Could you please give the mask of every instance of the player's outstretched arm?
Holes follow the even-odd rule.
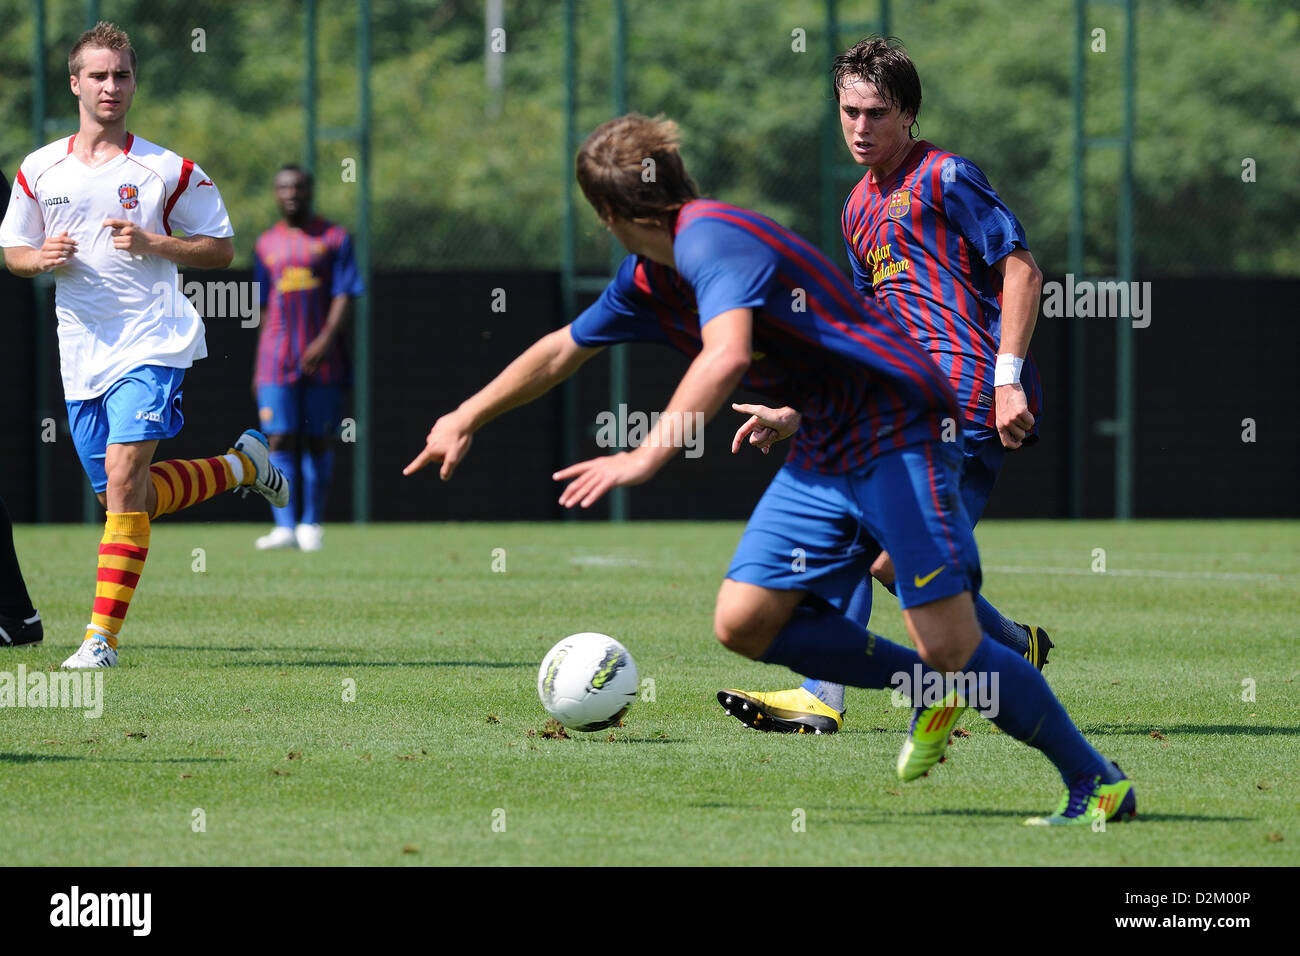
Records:
[[[234,254],[233,242],[230,238],[199,235],[179,237],[148,232],[129,220],[109,218],[101,225],[112,230],[112,241],[115,248],[136,255],[152,255],[167,259],[183,266],[198,268],[224,268],[230,265]]]
[[[772,445],[793,435],[798,429],[801,422],[801,414],[788,406],[777,409],[758,404],[740,404],[732,403],[732,410],[751,416],[737,431],[733,438],[731,449],[733,454],[737,453],[747,437],[749,444],[760,449],[764,454],[768,454]]]
[[[1023,388],[1019,385],[1019,369],[1027,352],[1036,323],[1042,275],[1030,253],[1023,249],[1017,249],[992,266],[1003,275],[1001,335],[995,372],[995,423],[1003,444],[1008,448],[1019,448],[1034,422]]]
[[[702,329],[703,348],[688,368],[656,426],[644,443],[633,451],[603,456],[573,465],[554,474],[553,478],[560,481],[572,479],[558,500],[563,507],[589,507],[613,487],[638,485],[648,480],[668,461],[680,453],[686,428],[698,420],[709,421],[737,386],[751,362],[752,310],[747,307],[727,311],[708,321]]]
[[[495,379],[452,412],[439,418],[428,433],[425,449],[403,469],[403,475],[410,475],[431,463],[441,462],[440,476],[444,481],[449,479],[469,448],[474,432],[505,412],[534,400],[571,375],[588,359],[602,349],[585,348],[576,344],[567,325],[539,339],[500,373]]]

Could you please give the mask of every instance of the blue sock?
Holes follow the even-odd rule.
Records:
[[[868,627],[872,609],[872,591],[874,578],[868,575],[855,587],[845,610],[844,615],[864,628]]]
[[[299,496],[298,481],[298,461],[296,452],[282,450],[269,452],[270,462],[282,471],[289,484],[290,496],[287,506],[280,508],[271,507],[276,526],[292,528],[296,525],[297,501]]]
[[[976,616],[982,631],[999,643],[1010,648],[1023,656],[1029,649],[1028,636],[1024,628],[1004,616],[980,594],[975,599]]]
[[[800,606],[760,659],[765,663],[781,664],[810,678],[872,689],[894,687],[894,675],[900,673],[912,674],[914,665],[924,666],[915,650],[900,646],[868,631],[838,612]]]
[[[334,460],[334,451],[330,448],[318,453],[304,452],[302,463],[303,493],[303,503],[302,522],[306,524],[322,524],[324,507],[332,475]]]
[[[850,598],[844,615],[864,629],[867,629],[872,609],[872,577],[868,574],[856,587]],[[829,706],[842,714],[845,710],[844,699],[845,689],[843,684],[809,678],[801,687]]]
[[[1020,655],[985,636],[963,670],[968,673],[992,675],[998,683],[989,685],[995,695],[997,714],[990,718],[999,729],[1020,741],[1038,749],[1054,764],[1067,784],[1080,774],[1100,774],[1106,784],[1118,779],[1110,762],[1103,757],[1085,740],[1053,693],[1040,672]]]

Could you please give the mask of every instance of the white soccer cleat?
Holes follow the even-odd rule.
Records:
[[[269,461],[269,447],[266,437],[257,429],[247,429],[241,435],[234,445],[234,449],[240,451],[252,461],[256,471],[254,481],[248,487],[265,497],[273,507],[281,508],[287,506],[290,494],[288,481],[282,472]]]
[[[271,532],[256,539],[255,545],[258,550],[292,549],[298,547],[298,539],[293,528],[281,526],[276,526]]]
[[[119,653],[108,645],[106,641],[99,637],[94,637],[83,641],[75,653],[62,663],[61,667],[65,669],[86,669],[110,667],[117,666]]]
[[[294,532],[298,548],[306,552],[321,551],[323,544],[323,529],[321,525],[299,523]]]

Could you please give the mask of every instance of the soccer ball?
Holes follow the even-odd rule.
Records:
[[[552,647],[543,660],[538,674],[538,690],[541,701],[547,712],[568,729],[584,732],[598,731],[616,724],[636,699],[639,683],[637,666],[624,645],[606,635],[590,631],[568,636]]]

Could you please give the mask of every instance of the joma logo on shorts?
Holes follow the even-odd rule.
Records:
[[[162,417],[161,413],[157,412],[142,410],[138,410],[135,415],[136,421],[145,420],[155,423],[162,423]]]

